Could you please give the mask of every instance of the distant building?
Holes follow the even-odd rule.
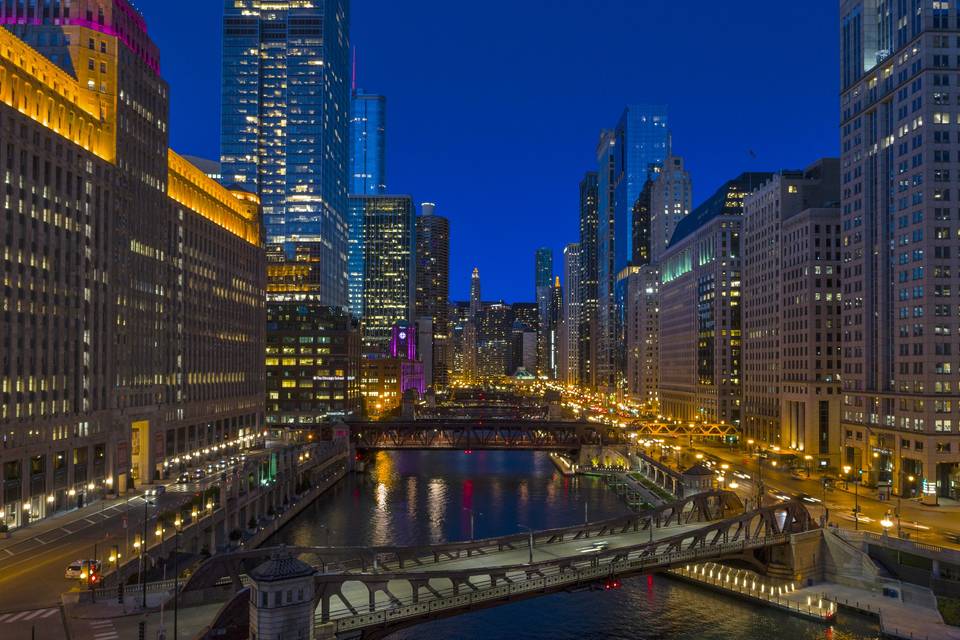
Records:
[[[774,174],[768,173],[744,173],[726,183],[678,224],[670,244],[662,256],[660,268],[660,398],[662,411],[667,417],[681,420],[737,426],[741,425],[742,377],[741,297],[742,275],[741,255],[743,198]]]
[[[579,339],[577,361],[578,369],[577,378],[581,385],[591,388],[596,385],[595,374],[597,323],[597,287],[598,251],[597,242],[598,220],[598,173],[592,171],[586,173],[579,186],[580,199],[579,204],[579,258],[580,274],[578,283],[580,291],[577,296],[580,302],[578,335]]]
[[[222,182],[222,173],[221,164],[219,161],[188,155],[183,155],[183,158],[200,170],[209,178],[217,182]]]
[[[402,323],[411,323],[415,296],[415,212],[411,197],[390,195],[365,196],[351,195],[349,199],[351,234],[361,238],[357,245],[351,245],[350,264],[359,266],[355,273],[352,268],[350,290],[353,297],[352,311],[360,316],[362,333],[362,351],[364,355],[380,355],[386,352],[393,326]]]
[[[384,355],[363,358],[361,362],[361,392],[364,400],[365,412],[371,418],[378,419],[399,409],[405,393],[412,390],[419,397],[423,396],[426,387],[423,371],[423,363],[418,360],[416,328],[405,323],[392,326],[388,349]]]
[[[548,360],[547,343],[548,337],[545,331],[548,324],[553,277],[553,251],[548,247],[542,247],[535,250],[535,294],[539,310],[539,321],[538,325],[543,331],[539,334],[538,345],[541,374],[549,367]]]
[[[579,344],[580,314],[581,304],[579,296],[581,292],[580,279],[581,274],[580,255],[580,245],[576,243],[570,243],[564,249],[564,280],[565,284],[561,320],[561,330],[559,364],[559,377],[564,383],[576,385],[580,383],[579,374]]]
[[[622,272],[625,283],[625,327],[624,340],[626,357],[625,368],[626,393],[632,401],[644,403],[650,410],[659,406],[659,270],[656,265],[644,265],[639,267],[629,267]]]
[[[434,213],[434,203],[422,203],[422,214],[416,220],[416,283],[415,318],[430,318],[432,327],[431,352],[421,350],[421,358],[431,361],[431,375],[428,380],[429,385],[438,388],[446,388],[448,380],[450,332],[449,309],[449,251],[450,231],[448,219]]]
[[[386,178],[386,96],[367,93],[361,89],[357,89],[352,92],[351,105],[350,138],[350,194],[363,195],[382,195],[387,193]]]
[[[495,378],[507,375],[511,368],[513,351],[512,344],[512,330],[514,322],[514,316],[512,308],[501,301],[483,304],[480,316],[478,343],[478,372],[480,377],[487,378]]]
[[[683,159],[671,153],[663,162],[657,173],[656,180],[652,182],[650,194],[649,232],[650,244],[650,262],[655,264],[659,262],[670,241],[677,226],[690,212],[692,205],[692,183],[690,175],[685,169]]]
[[[598,201],[597,261],[598,265],[598,325],[599,337],[596,366],[598,386],[612,390],[616,382],[618,351],[621,347],[617,342],[615,291],[616,276],[624,267],[633,262],[633,208],[643,188],[650,166],[662,164],[667,154],[668,140],[667,110],[665,106],[632,105],[625,108],[615,129],[603,132],[597,149]]]

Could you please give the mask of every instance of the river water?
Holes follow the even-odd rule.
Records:
[[[475,452],[401,451],[377,453],[366,474],[352,474],[315,502],[275,536],[272,542],[299,545],[411,545],[470,538],[471,510],[476,538],[519,532],[519,523],[538,529],[575,524],[583,520],[586,502],[590,519],[614,517],[628,512],[618,497],[595,478],[565,478],[556,471],[546,452],[479,451]],[[865,640],[879,637],[874,623],[843,614],[842,624],[830,628],[657,575],[627,578],[620,590],[554,594],[419,625],[395,633],[390,640],[655,640],[769,640]]]

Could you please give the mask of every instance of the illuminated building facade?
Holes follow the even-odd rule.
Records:
[[[632,105],[626,107],[614,129],[602,131],[597,151],[597,171],[598,177],[597,200],[598,215],[597,238],[597,262],[598,336],[596,352],[596,386],[613,391],[617,376],[617,366],[622,345],[617,340],[617,310],[615,289],[617,276],[628,264],[638,264],[641,257],[632,255],[634,231],[632,227],[634,206],[644,186],[651,165],[662,165],[667,153],[669,134],[666,106]]]
[[[929,502],[939,495],[960,498],[960,420],[958,404],[960,337],[956,256],[960,255],[956,180],[960,150],[956,134],[956,105],[958,10],[956,2],[895,3],[872,0],[843,0],[840,4],[840,87],[843,326],[842,462],[869,483],[889,483],[894,493],[911,496],[921,491]]]
[[[223,22],[221,153],[223,181],[228,184],[238,184],[261,197],[267,245],[271,256],[271,290],[310,296],[311,301],[326,306],[344,307],[348,304],[347,283],[350,96],[349,77],[349,0],[318,0],[311,2],[264,0],[232,0],[225,3]],[[292,291],[287,272],[280,275],[281,284],[273,284],[273,275],[285,261],[300,269]]]
[[[564,260],[564,279],[565,285],[562,310],[559,367],[559,379],[567,384],[578,384],[579,361],[579,346],[580,288],[580,246],[576,242],[566,245],[563,252]]]
[[[345,310],[304,301],[287,301],[273,300],[267,306],[266,370],[267,420],[268,425],[293,429],[311,429],[325,422],[359,416],[361,407],[359,382],[360,336],[358,321]]]
[[[447,387],[450,352],[449,290],[449,252],[450,228],[448,219],[435,214],[435,204],[423,202],[421,214],[416,221],[416,258],[415,279],[416,283],[415,316],[418,325],[424,324],[424,320],[429,319],[431,327],[430,353],[421,348],[421,358],[430,361],[428,385],[441,389]]]
[[[834,258],[839,255],[839,235],[832,232],[839,221],[812,226],[808,235],[805,225],[798,227],[788,236],[784,227],[802,213],[839,206],[840,173],[837,159],[822,159],[804,170],[780,171],[744,198],[743,279],[743,437],[815,456],[830,463],[829,456],[837,452],[840,352],[839,338],[840,278]],[[787,384],[785,368],[791,366],[791,383]],[[809,395],[799,386],[811,383]],[[810,402],[801,401],[798,395],[810,398]],[[820,410],[819,399],[828,405]],[[792,399],[785,399],[789,387]]]
[[[741,421],[741,362],[742,212],[744,196],[770,178],[772,173],[745,173],[726,183],[678,224],[670,244],[662,256],[660,267],[660,339],[659,392],[662,413],[672,419],[739,426]]]
[[[0,3],[0,106],[0,166],[4,166],[7,195],[3,202],[0,274],[5,284],[0,321],[0,427],[5,442],[0,457],[5,482],[0,487],[1,522],[14,527],[112,493],[125,493],[132,485],[153,482],[184,458],[254,443],[263,427],[264,262],[257,196],[221,186],[167,147],[168,88],[159,73],[159,54],[140,15],[124,0]]]
[[[386,182],[386,96],[367,93],[360,89],[353,91],[351,102],[350,143],[350,194],[378,195],[387,193]]]
[[[353,311],[360,318],[362,334],[361,344],[363,355],[381,355],[386,353],[394,325],[412,322],[415,294],[415,210],[411,197],[386,195],[378,196],[351,195],[349,199],[352,234],[360,239],[359,244],[351,246],[351,263],[360,264],[350,290],[354,292],[356,304]]]
[[[422,397],[426,389],[423,363],[418,360],[416,327],[405,323],[392,326],[387,353],[380,356],[363,358],[361,365],[361,391],[364,401],[365,412],[370,417],[376,419],[396,411],[401,404],[406,393],[413,392],[417,400]]]
[[[580,302],[579,327],[578,379],[581,384],[591,388],[596,384],[595,372],[597,323],[597,282],[598,254],[597,241],[598,219],[598,172],[587,172],[579,185],[579,240],[580,255],[579,260],[580,270],[579,285],[580,291],[578,295]]]

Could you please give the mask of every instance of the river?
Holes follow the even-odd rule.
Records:
[[[586,502],[591,520],[627,514],[626,506],[596,478],[565,478],[556,471],[546,452],[478,451],[474,452],[404,451],[377,453],[366,474],[352,474],[296,517],[271,542],[295,545],[410,545],[469,539],[472,513],[475,538],[518,532],[520,524],[538,529],[575,524],[583,520]],[[773,637],[782,640],[865,640],[879,637],[874,623],[842,613],[843,624],[830,628],[657,575],[627,578],[620,590],[554,594],[411,627],[393,634],[390,640],[653,640],[766,640]]]

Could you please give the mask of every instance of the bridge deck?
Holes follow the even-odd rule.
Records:
[[[387,581],[387,590],[375,592],[374,608],[376,612],[397,610],[398,605],[412,605],[414,601],[413,587],[410,581],[399,576],[416,574],[419,579],[430,573],[442,572],[445,577],[429,578],[426,584],[418,587],[418,603],[429,607],[432,601],[444,600],[455,595],[453,580],[446,576],[452,572],[465,572],[465,579],[473,586],[459,587],[458,592],[478,592],[493,587],[492,574],[502,574],[506,583],[518,584],[529,579],[525,568],[530,556],[528,546],[523,546],[492,553],[451,559],[420,567],[397,569],[383,577],[398,576]],[[561,561],[568,560],[585,568],[591,566],[595,553],[589,551],[599,540],[607,543],[606,551],[640,546],[650,542],[650,530],[609,535],[588,539],[568,540],[534,547],[533,558],[534,565],[554,564],[554,571],[549,567],[537,567],[540,573],[558,573]],[[351,618],[359,611],[369,613],[369,590],[362,581],[344,582],[340,592],[346,601],[330,607],[330,619]],[[708,523],[699,522],[653,529],[653,540],[657,541],[702,529]]]

